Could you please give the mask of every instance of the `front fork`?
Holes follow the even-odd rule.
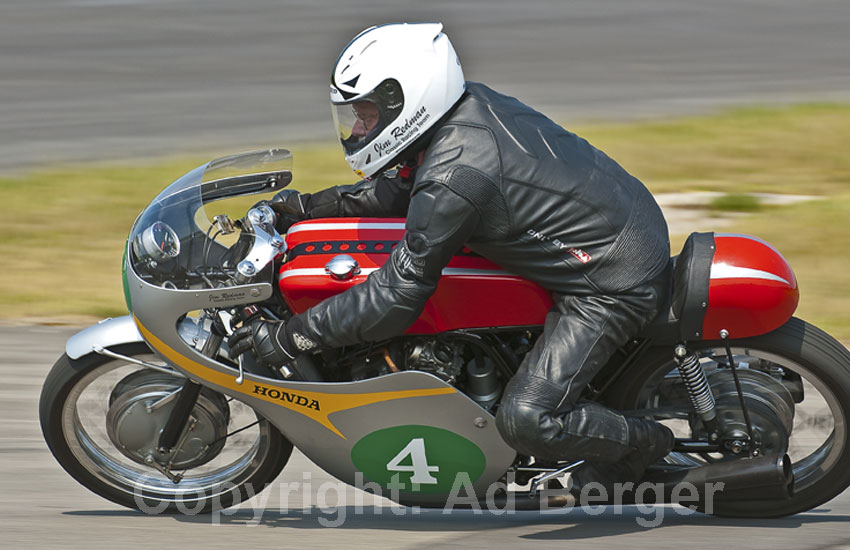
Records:
[[[158,452],[164,456],[180,450],[175,448],[178,444],[195,406],[202,387],[202,385],[187,378],[177,397],[177,401],[169,416],[167,421],[162,430],[158,443]],[[213,357],[217,354],[225,336],[223,325],[218,321],[216,315],[209,335],[200,353],[208,357]]]

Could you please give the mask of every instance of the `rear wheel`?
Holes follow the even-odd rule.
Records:
[[[771,333],[751,338],[730,341],[735,361],[739,364],[746,395],[751,394],[754,430],[765,444],[766,452],[784,450],[787,438],[787,451],[793,463],[796,490],[790,499],[714,503],[714,515],[737,517],[778,517],[806,511],[834,498],[850,485],[850,352],[826,333],[802,320],[793,319]],[[659,348],[650,351],[611,391],[609,404],[621,410],[637,410],[669,426],[678,437],[705,436],[700,431],[701,423],[695,420],[672,358],[672,348]],[[709,375],[714,392],[725,385],[728,394],[728,369],[725,349],[721,341],[689,342],[688,349],[698,353],[702,367]],[[667,462],[684,466],[693,466],[719,460],[735,460],[737,455],[671,453]],[[718,398],[719,415],[740,423],[740,406],[728,395],[724,405]],[[789,402],[793,407],[793,417],[783,414]],[[786,438],[784,425],[792,428]]]
[[[159,366],[157,370],[95,354],[72,360],[64,355],[56,363],[45,381],[40,400],[40,417],[43,434],[52,453],[66,471],[88,489],[118,504],[150,513],[175,512],[189,514],[204,513],[233,505],[258,493],[277,477],[292,453],[292,445],[276,428],[246,405],[204,388],[180,437],[177,451],[162,456],[156,449],[161,429],[176,401],[174,397],[185,381],[156,358],[144,344],[128,344],[113,348],[117,353]]]

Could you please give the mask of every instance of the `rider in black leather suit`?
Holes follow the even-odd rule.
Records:
[[[580,398],[584,388],[615,351],[654,317],[668,285],[669,243],[665,219],[649,191],[608,156],[519,101],[469,81],[461,99],[426,138],[410,148],[408,159],[424,151],[412,182],[384,174],[352,186],[336,187],[310,195],[291,192],[277,198],[278,206],[303,218],[346,216],[407,216],[405,236],[383,267],[370,275],[367,281],[321,303],[283,324],[269,324],[243,330],[235,341],[236,354],[249,349],[269,362],[281,362],[296,354],[399,336],[420,314],[451,257],[463,246],[550,290],[555,302],[545,321],[544,332],[505,389],[497,415],[497,425],[505,441],[522,454],[546,460],[586,459],[602,463],[618,463],[610,479],[636,481],[647,465],[668,454],[674,441],[671,432],[660,424],[632,418]]]

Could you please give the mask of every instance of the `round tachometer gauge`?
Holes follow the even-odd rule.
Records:
[[[151,260],[158,262],[164,262],[177,257],[180,251],[180,242],[177,233],[167,224],[161,221],[157,221],[142,232],[133,243],[134,251],[139,259],[146,261]]]

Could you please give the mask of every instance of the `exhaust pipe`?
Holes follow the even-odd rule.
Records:
[[[663,484],[664,490],[664,502],[693,501],[693,491],[684,490],[688,483],[694,487],[702,503],[707,496],[715,501],[745,501],[787,499],[793,497],[794,483],[791,459],[785,454],[742,459],[692,468],[652,472],[645,476],[641,483]]]
[[[714,502],[775,500],[793,497],[794,482],[791,458],[786,454],[741,459],[698,467],[661,470],[650,472],[638,483],[624,484],[621,488],[598,485],[601,493],[590,483],[588,496],[574,488],[558,489],[546,488],[533,497],[526,492],[513,492],[495,495],[491,500],[481,501],[480,507],[495,505],[498,509],[515,510],[540,510],[556,508],[570,508],[574,506],[612,504],[618,505],[680,503],[686,506],[701,505],[710,514]],[[432,504],[417,504],[426,507],[443,507],[443,503],[436,502]],[[470,507],[469,503],[458,503],[453,507],[462,508]],[[585,497],[591,498],[592,502],[584,502]]]

